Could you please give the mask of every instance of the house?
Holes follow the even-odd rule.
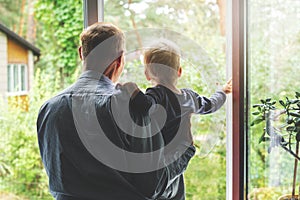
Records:
[[[3,99],[8,100],[8,102],[17,102],[14,100],[18,100],[18,105],[21,102],[27,111],[28,105],[28,93],[33,86],[34,74],[34,65],[36,61],[38,61],[40,54],[40,50],[36,47],[0,23],[0,98]]]

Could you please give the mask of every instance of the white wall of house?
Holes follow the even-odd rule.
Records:
[[[33,52],[29,50],[28,53],[28,82],[29,86],[28,84],[28,89],[29,91],[33,89],[34,79],[34,57]]]
[[[0,32],[0,98],[4,98],[7,92],[7,62],[8,64],[7,57],[7,37],[5,33]]]

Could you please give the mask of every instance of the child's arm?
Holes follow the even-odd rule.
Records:
[[[193,95],[193,98],[196,105],[195,113],[200,114],[207,114],[215,112],[221,108],[225,102],[226,100],[226,94],[230,94],[232,91],[232,81],[231,79],[227,81],[227,82],[223,87],[223,88],[215,93],[209,98],[202,96],[201,96],[196,93],[192,91]]]
[[[141,91],[140,90],[136,84],[136,83],[131,82],[127,82],[121,86],[122,88],[123,89],[127,91],[130,96],[130,107],[133,111],[138,112],[144,113],[148,113],[148,112],[151,107],[153,103],[153,99],[150,96],[146,95]]]

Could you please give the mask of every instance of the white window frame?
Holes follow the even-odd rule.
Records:
[[[23,95],[27,95],[28,93],[28,68],[27,64],[22,63],[18,64],[14,63],[11,63],[7,65],[7,80],[9,80],[9,76],[11,77],[10,80],[10,84],[7,85],[7,95],[10,96]],[[14,83],[15,81],[14,70],[16,66],[18,69],[18,81],[17,88],[13,88],[15,87]],[[21,69],[23,65],[24,67],[24,89],[22,89],[22,76]]]

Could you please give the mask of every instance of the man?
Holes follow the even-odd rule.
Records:
[[[195,152],[195,148],[191,145],[190,136],[182,139],[182,143],[174,148],[173,153],[165,154],[163,138],[160,131],[160,120],[151,118],[148,113],[135,112],[130,107],[130,94],[115,85],[121,75],[124,65],[125,40],[122,31],[112,24],[102,23],[96,23],[83,31],[80,38],[82,45],[79,49],[79,54],[83,62],[83,72],[76,83],[49,100],[41,107],[37,122],[38,138],[41,156],[49,179],[50,192],[56,199],[69,200],[100,200],[121,200],[184,199],[184,194],[178,190],[178,179],[186,168],[189,161]]]

